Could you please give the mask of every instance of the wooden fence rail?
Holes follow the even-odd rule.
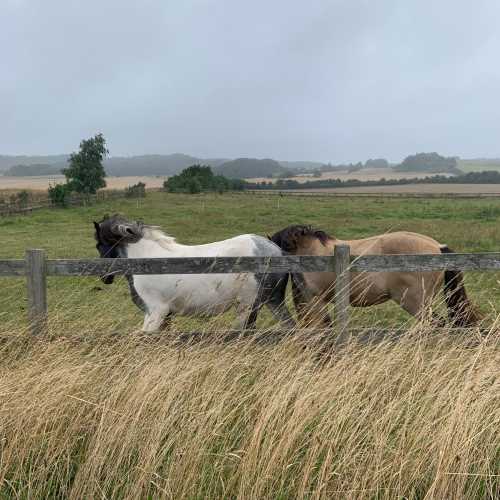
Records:
[[[46,197],[34,199],[27,205],[16,203],[0,203],[0,216],[25,215],[41,209],[45,209],[60,208],[52,202],[50,198]],[[101,202],[121,199],[125,198],[125,190],[102,190],[93,195],[86,196],[76,195],[69,196],[65,203],[67,207],[87,206],[87,205]],[[158,188],[151,188],[147,191],[156,191]]]
[[[47,276],[102,276],[108,274],[194,274],[217,273],[274,273],[335,272],[337,277],[335,287],[335,322],[336,328],[341,336],[347,335],[349,323],[350,272],[417,272],[451,270],[474,271],[500,270],[500,253],[448,254],[406,255],[373,255],[351,256],[349,245],[337,245],[333,256],[234,257],[159,258],[143,259],[46,259],[45,252],[39,249],[27,249],[25,259],[9,260],[0,260],[0,277],[26,277],[29,310],[28,315],[32,333],[37,335],[46,331],[48,308],[47,303],[46,280]]]

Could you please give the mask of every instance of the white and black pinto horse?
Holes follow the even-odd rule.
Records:
[[[145,314],[142,330],[148,333],[167,328],[173,314],[203,316],[212,316],[226,311],[234,305],[237,309],[239,326],[244,329],[254,327],[259,310],[264,304],[269,307],[275,318],[291,328],[295,323],[284,303],[288,274],[191,274],[169,275],[127,275],[133,301]],[[119,215],[114,215],[99,222],[94,222],[96,247],[101,257],[108,258],[147,258],[269,256],[280,256],[284,254],[277,245],[263,237],[251,234],[247,234],[224,240],[202,245],[182,245],[156,227],[147,225],[137,221],[130,221]],[[111,273],[102,278],[105,284],[112,284],[114,277]]]

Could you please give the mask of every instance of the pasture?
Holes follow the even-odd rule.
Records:
[[[408,230],[429,235],[458,252],[498,251],[500,240],[500,200],[458,200],[430,199],[406,200],[353,198],[349,199],[279,197],[244,194],[208,195],[181,195],[156,192],[141,200],[118,200],[93,206],[60,210],[42,210],[31,215],[5,218],[0,223],[1,238],[0,258],[23,258],[25,248],[44,248],[49,258],[98,257],[93,236],[92,220],[100,220],[105,213],[121,212],[132,218],[143,218],[146,222],[158,225],[185,244],[199,244],[226,238],[242,233],[271,234],[291,223],[313,224],[340,238],[353,239],[396,230]],[[98,319],[100,325],[108,324],[130,332],[139,327],[142,315],[131,302],[125,280],[121,279],[112,286],[105,286],[96,278],[49,278],[49,308],[59,327],[62,321],[71,331],[74,320],[79,324],[82,316]],[[495,316],[500,303],[500,287],[497,273],[467,273],[466,284],[471,296],[484,312]],[[17,325],[24,319],[25,300],[23,279],[5,279],[0,293],[2,325],[0,331],[10,328],[12,321]],[[354,309],[353,314],[354,325],[398,326],[411,319],[393,303],[366,309]],[[206,321],[178,318],[173,327],[183,330],[207,327]],[[214,319],[216,327],[227,325],[232,316]],[[92,332],[94,325],[90,321],[85,328]],[[265,314],[260,324],[269,326]]]
[[[0,370],[0,497],[147,498],[496,498],[499,488],[498,408],[500,392],[497,311],[500,306],[499,273],[466,273],[467,292],[485,315],[489,333],[481,342],[476,334],[435,333],[430,325],[417,324],[394,303],[353,311],[354,326],[407,326],[411,332],[398,343],[385,342],[375,346],[349,345],[344,352],[322,359],[316,347],[291,339],[276,347],[257,346],[245,341],[223,346],[209,342],[181,348],[136,337],[143,316],[132,303],[123,278],[108,287],[95,278],[49,278],[49,324],[52,341],[26,339],[24,280],[2,278],[0,290],[0,323],[2,364]],[[407,230],[428,234],[458,252],[498,251],[500,247],[500,200],[280,197],[245,194],[179,195],[156,192],[141,200],[122,200],[64,210],[41,210],[30,215],[0,219],[0,258],[23,258],[25,248],[44,248],[50,258],[97,257],[91,222],[117,211],[159,226],[185,244],[205,243],[243,233],[270,234],[292,223],[310,223],[346,240],[389,231]],[[233,317],[230,313],[211,320],[176,318],[172,331],[226,329]],[[269,315],[258,319],[261,328],[273,328]]]

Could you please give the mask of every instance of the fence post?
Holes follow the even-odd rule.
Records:
[[[28,303],[28,317],[32,335],[40,335],[47,332],[47,294],[46,271],[46,258],[44,250],[38,249],[28,249],[25,256],[26,262],[27,293]]]
[[[349,269],[350,263],[350,249],[349,245],[343,244],[339,244],[334,246],[335,268],[336,279],[335,282],[335,297],[334,301],[335,307],[335,326],[337,333],[337,344],[345,341],[348,337],[350,294],[350,273]]]

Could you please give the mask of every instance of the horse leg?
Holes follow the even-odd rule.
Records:
[[[142,329],[143,332],[148,333],[159,331],[164,323],[164,321],[168,315],[168,310],[162,309],[155,309],[151,311],[146,313]]]
[[[292,329],[296,326],[293,318],[285,303],[286,293],[286,289],[288,281],[288,273],[283,274],[271,274],[262,276],[260,285],[259,286],[259,293],[256,300],[260,303],[259,307],[264,303],[268,307],[275,319],[281,323],[286,328]]]
[[[162,331],[166,331],[170,329],[174,315],[174,313],[168,312],[164,317],[160,325],[160,330]]]
[[[430,305],[430,300],[432,297],[426,297],[424,286],[420,285],[416,285],[391,293],[391,298],[401,306],[408,313],[420,321],[424,320]],[[432,322],[436,322],[438,325],[442,323],[442,321],[436,313],[432,313]]]
[[[329,328],[333,324],[328,310],[328,302],[323,296],[315,296],[309,291],[302,275],[296,274],[292,276],[292,293],[296,310],[301,323],[308,327],[316,327]]]
[[[328,302],[325,297],[319,296],[314,296],[308,289],[302,274],[292,274],[292,293],[296,310],[301,323],[308,327],[315,326],[322,328],[329,328],[333,324],[328,310]]]
[[[236,307],[237,314],[237,318],[233,324],[233,329],[238,330],[244,331],[248,329],[254,329],[259,308],[255,310],[255,302],[252,307],[245,303],[239,303]]]
[[[309,295],[302,275],[292,274],[292,293],[294,304],[298,317],[302,319],[306,307],[308,303],[312,298],[307,295]]]

